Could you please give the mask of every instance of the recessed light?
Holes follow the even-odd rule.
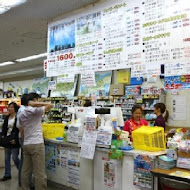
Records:
[[[17,62],[22,62],[36,59],[44,57],[48,56],[47,55],[47,53],[43,53],[41,54],[35,55],[23,58],[15,60]]]
[[[15,62],[14,62],[8,61],[10,62],[6,62],[0,63],[0,67],[3,66],[15,64]]]

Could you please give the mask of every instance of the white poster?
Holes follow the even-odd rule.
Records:
[[[121,167],[120,165],[120,161],[116,160],[111,160],[107,158],[103,157],[102,156],[103,172],[103,180],[104,186],[114,189],[115,189],[119,188],[120,184],[119,181],[120,183],[119,177],[121,177],[119,173],[120,167]]]
[[[81,76],[81,85],[85,86],[86,87],[91,87],[96,86],[95,75],[95,73],[93,72],[88,72],[86,73],[82,73]]]
[[[96,13],[89,14],[81,17],[76,20],[77,29],[76,30],[76,64],[77,70],[82,72],[85,71],[96,71],[100,69],[101,70],[104,61],[103,60],[103,52],[102,31],[102,13],[100,12],[94,12]]]
[[[73,73],[69,73],[71,74],[64,74],[58,77],[57,78],[57,83],[73,83],[75,78],[75,74]]]
[[[187,106],[187,101],[185,96],[173,96],[173,120],[176,121],[183,121],[187,119],[187,111],[186,104]]]
[[[70,149],[68,150],[68,154],[67,171],[67,176],[68,186],[73,188],[75,189],[79,189],[80,181],[80,153],[78,149],[74,150],[76,149]]]
[[[103,16],[102,20],[103,24],[104,47],[104,60],[105,58],[103,70],[108,70],[126,68],[126,67],[127,66],[122,63],[121,55],[123,52],[125,43],[126,31],[126,25],[125,20],[126,8],[127,4],[125,3],[120,3],[122,4],[117,4],[104,9],[103,12]]]
[[[64,145],[58,145],[57,148],[57,166],[61,166],[62,168],[66,168],[67,166],[67,159],[68,151],[67,147],[64,147]]]
[[[56,81],[49,81],[48,85],[48,89],[51,90],[55,90],[56,88]]]
[[[47,72],[47,76],[58,76],[71,71],[73,72],[75,69],[75,20],[64,22],[66,21],[60,21],[49,26],[48,31],[48,57]]]
[[[81,149],[81,152],[80,157],[93,160],[95,151],[97,136],[97,131],[95,131],[85,130],[83,134]]]
[[[176,63],[169,63],[165,64],[165,76],[174,76],[185,75],[189,75],[190,71],[190,62],[178,62]]]

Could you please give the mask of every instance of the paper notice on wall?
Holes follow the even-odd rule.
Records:
[[[51,172],[55,173],[56,171],[56,145],[52,144],[46,144],[45,147],[45,158],[46,164],[45,162],[46,166],[46,170],[49,172]]]
[[[119,190],[120,183],[121,179],[120,181],[121,175],[120,177],[119,171],[121,166],[120,165],[120,161],[115,160],[111,160],[108,158],[102,157],[103,171],[103,182],[104,186],[111,188],[116,189],[118,188]]]
[[[68,150],[65,146],[64,148],[64,145],[58,145],[57,148],[57,166],[61,166],[62,168],[66,168],[67,166],[67,158]]]
[[[67,176],[68,186],[73,188],[75,189],[79,189],[80,181],[80,153],[78,149],[70,149],[68,150],[68,154],[67,171]]]
[[[55,90],[56,88],[56,81],[49,81],[48,85],[48,89],[51,90]]]
[[[81,85],[88,87],[96,86],[95,75],[95,73],[93,72],[88,72],[86,73],[82,73],[81,76]]]
[[[64,74],[58,77],[57,78],[57,83],[73,83],[74,82],[75,74],[71,73],[72,74]]]
[[[186,113],[187,115],[186,111],[187,113],[187,109],[186,107],[187,101],[185,96],[173,96],[173,120],[177,121],[181,121],[186,120],[187,116]]]
[[[94,157],[96,143],[97,137],[97,131],[84,130],[82,141],[81,152],[80,156],[83,158],[90,159],[92,160]]]

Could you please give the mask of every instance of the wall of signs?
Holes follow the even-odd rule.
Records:
[[[131,68],[133,76],[156,75],[160,75],[160,64],[170,65],[166,69],[166,73],[170,75],[170,68],[176,68],[175,65],[187,62],[190,56],[190,2],[187,0],[137,0],[133,1],[127,0],[104,0],[92,7],[87,8],[78,13],[64,19],[49,24],[48,29],[48,49],[47,76],[58,76],[68,72],[79,73],[87,71],[102,71],[127,68]],[[178,75],[184,74],[185,69],[180,72],[178,68]],[[187,64],[183,64],[185,68]],[[172,76],[176,73],[171,73]]]

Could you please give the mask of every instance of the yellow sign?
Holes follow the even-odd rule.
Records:
[[[129,84],[130,82],[130,70],[121,70],[123,71],[118,71],[117,74],[117,80],[118,84],[124,84],[122,83]]]

